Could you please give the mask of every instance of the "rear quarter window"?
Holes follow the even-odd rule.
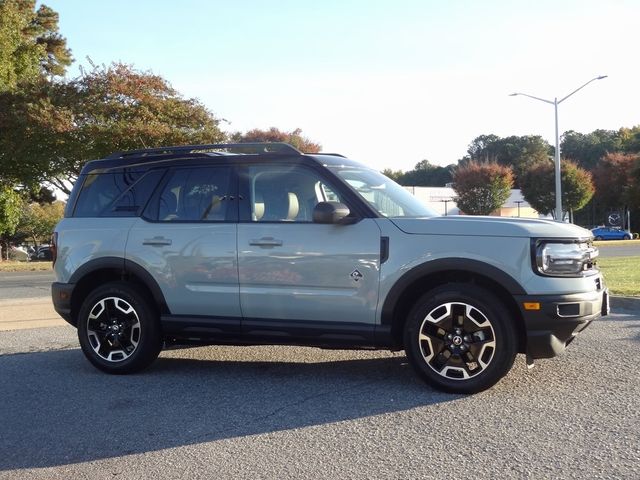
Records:
[[[162,176],[162,171],[158,170],[146,171],[148,172],[126,171],[111,173],[89,174],[84,178],[74,212],[73,217],[121,217],[138,216],[146,204]]]

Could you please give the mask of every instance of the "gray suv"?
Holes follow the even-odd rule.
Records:
[[[55,274],[52,295],[56,311],[77,329],[82,351],[93,365],[109,374],[137,372],[152,363],[164,346],[196,344],[289,344],[331,348],[404,350],[417,373],[432,386],[449,392],[472,393],[491,387],[509,371],[517,353],[526,353],[527,361],[559,355],[583,328],[608,311],[607,291],[594,259],[598,255],[589,231],[573,225],[540,220],[465,216],[441,217],[381,173],[337,154],[303,154],[287,144],[225,144],[149,149],[118,153],[85,165],[69,199],[64,218],[54,230]]]

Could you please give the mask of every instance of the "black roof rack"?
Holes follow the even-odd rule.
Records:
[[[132,156],[173,155],[183,153],[216,153],[220,154],[220,150],[227,153],[234,151],[241,153],[263,154],[276,153],[295,155],[302,155],[302,153],[294,147],[286,143],[274,142],[249,142],[245,143],[209,144],[178,146],[173,146],[154,148],[150,148],[119,152],[115,152],[104,158],[109,159],[118,159]]]

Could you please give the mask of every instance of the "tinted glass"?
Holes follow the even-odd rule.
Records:
[[[92,174],[86,176],[74,211],[74,217],[119,216],[136,216],[145,205],[162,175],[161,171],[155,170],[146,173],[126,171],[118,173]]]
[[[231,171],[229,167],[205,167],[201,168],[179,169],[173,171],[159,198],[158,221],[186,221],[190,222],[199,221],[222,221],[226,220],[226,215],[231,185]]]

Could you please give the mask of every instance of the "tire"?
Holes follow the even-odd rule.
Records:
[[[405,351],[411,364],[424,381],[437,389],[452,393],[463,394],[477,393],[493,386],[511,369],[518,349],[515,325],[505,306],[489,291],[474,284],[445,284],[428,292],[417,301],[410,313],[405,325],[404,336]]]
[[[601,236],[597,236],[593,239],[596,241],[600,241],[603,240]]]
[[[158,356],[162,346],[162,337],[156,310],[149,304],[144,295],[135,285],[125,282],[111,282],[97,288],[88,295],[80,309],[78,319],[78,336],[83,353],[96,368],[111,374],[125,374],[137,372],[149,366]]]
[[[625,234],[623,238],[625,240],[631,240],[632,236],[631,238],[631,235],[627,234]]]

